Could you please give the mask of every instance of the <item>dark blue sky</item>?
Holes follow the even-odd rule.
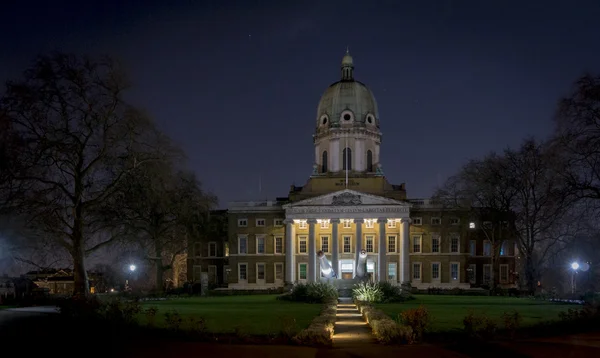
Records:
[[[314,153],[312,142],[317,102],[327,86],[339,79],[339,64],[347,44],[355,60],[355,77],[369,86],[378,100],[383,134],[382,163],[390,183],[406,183],[410,198],[429,196],[437,184],[455,171],[469,158],[518,144],[525,135],[546,136],[551,130],[556,101],[584,71],[600,72],[600,2],[596,1],[304,1],[291,5],[286,1],[129,1],[127,5],[100,1],[23,1],[1,5],[0,38],[0,80],[20,75],[37,53],[55,50],[109,54],[124,60],[134,83],[130,98],[142,107],[187,151],[190,167],[195,170],[207,189],[218,195],[223,207],[229,201],[286,196],[291,184],[303,185],[311,173]],[[262,176],[262,195],[257,191]]]

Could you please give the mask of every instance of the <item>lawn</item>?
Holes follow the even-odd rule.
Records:
[[[143,308],[154,307],[158,308],[156,319],[157,326],[164,326],[164,312],[176,310],[184,320],[183,327],[192,316],[197,319],[201,317],[205,320],[208,331],[215,333],[233,332],[237,329],[246,334],[260,334],[279,333],[286,325],[295,324],[296,331],[306,328],[314,317],[319,314],[322,308],[321,304],[310,304],[281,301],[277,300],[275,295],[252,295],[246,296],[200,297],[159,301],[144,303]],[[140,318],[140,324],[146,322],[143,313]]]
[[[502,326],[501,315],[506,312],[518,311],[522,317],[521,326],[528,326],[545,321],[557,320],[559,312],[563,312],[570,308],[580,308],[582,306],[551,303],[522,298],[504,297],[492,297],[432,295],[416,295],[414,300],[403,303],[380,304],[376,306],[381,309],[391,318],[396,319],[403,310],[424,305],[428,310],[432,319],[431,326],[431,332],[439,332],[463,329],[463,319],[472,310],[477,314],[485,314],[490,318],[497,320],[500,327]]]

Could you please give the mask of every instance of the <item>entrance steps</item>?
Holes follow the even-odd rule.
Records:
[[[337,307],[336,321],[334,331],[333,342],[334,348],[343,348],[355,346],[362,346],[366,344],[376,343],[369,326],[363,317],[355,304],[351,303],[341,302],[347,299],[340,299],[340,302]]]

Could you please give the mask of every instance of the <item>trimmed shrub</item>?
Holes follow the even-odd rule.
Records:
[[[401,322],[412,329],[413,337],[414,341],[420,341],[428,328],[430,323],[430,316],[428,310],[422,305],[417,308],[413,309],[407,309],[401,313]]]
[[[383,294],[383,302],[389,303],[394,302],[402,302],[414,299],[412,295],[410,287],[404,288],[393,284],[389,282],[379,282],[378,284]]]
[[[478,315],[472,311],[463,319],[464,331],[469,337],[479,339],[489,339],[493,338],[496,332],[497,326],[495,322],[484,314]]]
[[[329,346],[332,344],[332,340],[336,318],[337,308],[335,303],[330,303],[325,305],[319,316],[315,317],[309,326],[309,327],[303,330],[293,338],[293,342],[299,345],[316,346]]]
[[[410,327],[402,325],[388,317],[384,312],[374,307],[367,303],[361,302],[356,302],[357,305],[361,313],[371,328],[374,336],[379,342],[387,344],[392,343],[398,343],[409,344],[413,342],[413,333]]]
[[[338,297],[338,290],[332,285],[327,283],[317,282],[313,282],[309,283],[299,283],[294,285],[290,293],[284,294],[278,297],[278,299],[298,302],[315,303],[325,303],[336,300]]]

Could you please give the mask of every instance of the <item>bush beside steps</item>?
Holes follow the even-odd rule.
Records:
[[[336,319],[337,307],[337,301],[330,301],[329,303],[325,304],[320,314],[314,318],[309,327],[303,330],[293,338],[293,342],[298,345],[315,346],[331,346],[334,333],[334,328]]]

